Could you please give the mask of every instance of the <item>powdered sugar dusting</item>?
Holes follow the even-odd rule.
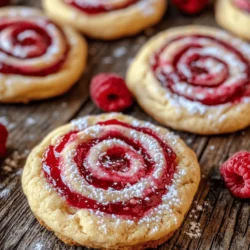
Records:
[[[7,127],[8,130],[11,130],[15,128],[16,126],[16,125],[14,122],[10,122],[9,118],[6,116],[1,116],[0,119],[0,124],[5,125],[3,126]]]
[[[177,108],[177,110],[180,109],[180,112],[183,108],[187,109],[190,114],[194,114],[205,115],[208,110],[209,110],[209,106],[206,106],[198,102],[194,102],[189,100],[185,98],[169,92],[166,93],[166,98],[168,98],[169,99],[171,104]]]
[[[139,2],[138,5],[140,9],[144,16],[150,16],[155,14],[156,12],[156,7],[155,5],[157,0],[143,0]]]
[[[85,196],[87,195],[92,199],[102,201],[102,203],[113,202],[118,202],[131,199],[135,197],[139,198],[142,196],[145,189],[155,185],[154,179],[157,179],[161,177],[163,169],[166,163],[165,162],[162,150],[158,142],[151,137],[140,132],[119,126],[112,125],[107,127],[97,126],[93,126],[86,129],[78,136],[84,139],[88,136],[90,138],[100,138],[108,132],[106,131],[112,130],[119,131],[128,138],[130,138],[137,141],[147,149],[150,157],[155,161],[155,168],[152,177],[143,178],[135,184],[127,187],[122,190],[118,191],[110,189],[106,190],[102,190],[89,185],[86,181],[82,179],[74,160],[75,152],[65,147],[63,153],[67,158],[64,169],[65,182],[71,184],[71,189]],[[120,146],[124,148],[130,148],[130,150],[134,151],[134,157],[137,153],[134,149],[117,139],[110,139],[102,142],[91,148],[85,163],[85,167],[91,169],[92,175],[99,179],[100,178],[105,178],[114,181],[115,176],[109,176],[107,172],[100,168],[98,163],[99,157],[109,149],[115,146]],[[130,162],[131,167],[130,171],[126,171],[126,178],[131,174],[130,179],[131,181],[135,175],[136,176],[141,167],[143,167],[143,163],[140,158],[133,158],[127,155],[127,157]],[[120,176],[117,172],[116,175]],[[119,181],[120,177],[116,180]]]
[[[53,69],[57,70],[58,67],[56,67],[66,54],[67,50],[67,43],[63,42],[64,38],[63,31],[57,27],[57,25],[50,21],[45,17],[41,15],[41,13],[30,8],[20,8],[8,12],[8,16],[4,16],[2,20],[6,24],[0,33],[0,62],[10,67],[8,73],[16,74],[16,71],[11,69],[19,68],[18,74],[22,74],[22,72],[29,75],[39,74],[43,75],[47,69]],[[76,39],[72,37],[69,37],[69,41],[72,45],[75,44]],[[13,81],[9,79],[5,81],[7,85],[12,85]],[[28,23],[32,23],[32,28],[30,25],[27,29],[27,25],[21,25],[23,23]],[[29,39],[29,40],[34,41],[28,45],[24,42]],[[24,80],[24,83],[30,83],[30,80]],[[47,42],[47,38],[48,36],[51,42]],[[20,24],[16,29],[16,23]],[[13,34],[15,34],[16,39],[13,38]],[[46,33],[46,36],[43,34]]]
[[[115,49],[113,53],[113,55],[115,58],[119,58],[126,54],[127,52],[127,48],[125,47],[120,47],[116,49]]]
[[[202,232],[200,228],[201,224],[200,226],[200,223],[192,221],[190,223],[189,231],[184,233],[187,235],[192,239],[196,239],[200,237],[201,236],[201,232]]]
[[[35,244],[34,249],[35,250],[43,250],[44,248],[44,247],[43,243],[39,242]]]
[[[32,117],[28,117],[25,122],[25,125],[28,126],[32,126],[36,124],[37,123],[36,119]]]
[[[95,124],[94,120],[91,116],[72,121],[72,130],[76,129],[80,131],[76,136],[73,141],[67,144],[61,153],[65,162],[61,172],[63,182],[68,184],[71,190],[94,200],[98,201],[98,204],[108,205],[110,202],[114,203],[121,202],[125,204],[129,203],[134,204],[138,202],[137,198],[143,197],[146,190],[157,190],[157,180],[161,178],[162,172],[165,162],[162,150],[157,140],[150,136],[134,129],[115,124],[111,124],[103,126]],[[154,168],[150,175],[137,180],[135,184],[129,184],[119,191],[111,187],[107,189],[98,188],[89,184],[79,175],[79,170],[74,161],[76,153],[75,149],[79,143],[88,140],[102,138],[107,134],[109,130],[121,133],[127,138],[138,142],[148,153],[155,163]],[[132,180],[142,166],[140,154],[133,148],[120,139],[110,138],[99,142],[90,148],[84,162],[85,168],[91,171],[91,177],[109,179],[115,182],[115,178],[120,175],[128,177]],[[110,214],[112,223],[106,224],[105,218],[107,214],[98,210],[99,208],[87,210],[92,214],[98,217],[99,231],[106,235],[111,229],[108,227],[119,227],[120,223],[125,224],[129,227],[136,223],[148,228],[150,234],[154,234],[158,231],[164,217],[167,213],[173,224],[178,222],[175,209],[183,204],[179,194],[178,188],[183,178],[188,173],[182,168],[178,166],[174,174],[172,182],[169,186],[166,186],[167,192],[161,196],[162,202],[157,206],[152,208],[142,217],[137,221],[126,219],[118,215]],[[127,153],[124,157],[133,166],[124,172],[116,173],[110,177],[109,172],[105,172],[105,165],[108,169],[112,164],[106,156],[106,152],[115,146],[125,148]],[[139,127],[148,128],[153,131],[164,141],[168,144],[173,145],[177,144],[177,139],[175,135],[171,133],[164,134],[162,128],[156,126],[150,123],[128,118],[132,127]],[[117,114],[110,114],[105,116],[105,120],[117,119]],[[100,169],[100,159],[105,159],[104,169]],[[133,154],[137,154],[136,158]]]
[[[145,226],[149,229],[151,234],[157,233],[159,229],[162,222],[162,217],[168,215],[174,223],[177,223],[177,218],[175,217],[175,213],[174,208],[182,205],[181,201],[179,198],[178,190],[177,186],[179,182],[179,178],[185,174],[185,172],[181,171],[175,175],[173,182],[174,184],[170,186],[167,194],[163,196],[162,203],[158,207],[154,208],[146,215],[137,222],[128,219],[124,220],[118,216],[114,215],[111,216],[114,222],[109,224],[112,226],[119,227],[120,223],[124,223],[128,225],[126,226],[130,226],[136,223],[136,224],[140,225]],[[96,211],[90,211],[94,214],[100,219],[98,219],[100,227],[99,228],[101,232],[106,233],[109,231],[109,225],[106,224],[103,218],[107,214]],[[193,232],[193,227],[192,230]]]
[[[211,119],[215,119],[208,114],[211,110],[217,113],[220,118],[227,109],[236,103],[235,98],[235,92],[246,84],[250,62],[247,58],[250,54],[250,46],[244,42],[233,38],[225,32],[218,32],[218,36],[205,35],[202,33],[198,37],[199,31],[196,33],[184,36],[180,33],[166,42],[164,46],[155,54],[151,57],[151,65],[156,77],[165,88],[166,98],[176,109],[175,110],[181,114],[185,109],[192,115],[197,114],[201,116],[205,116]],[[242,103],[249,103],[249,98],[248,89],[236,100]],[[175,59],[178,54],[178,60]],[[236,47],[238,51],[234,51]]]
[[[86,129],[89,126],[88,117],[82,117],[84,118],[79,118],[71,121],[71,125],[73,129],[82,130]]]
[[[190,221],[189,225],[189,229],[184,233],[187,235],[192,239],[196,239],[200,237],[202,232],[201,227],[200,229],[201,224],[200,223],[195,221],[196,220],[198,219],[198,215],[201,214],[202,210],[203,212],[205,208],[209,206],[209,204],[206,200],[203,204],[204,205],[197,204],[197,202],[194,203],[196,203],[196,207],[190,211],[189,216],[190,219],[191,217],[194,221]]]
[[[0,199],[5,199],[10,195],[11,191],[11,190],[7,188],[1,191],[0,192]]]

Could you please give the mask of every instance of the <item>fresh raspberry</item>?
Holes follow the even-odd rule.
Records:
[[[172,0],[173,4],[176,5],[179,10],[187,14],[196,14],[202,11],[208,4],[209,0]]]
[[[115,74],[110,73],[110,74],[101,73],[92,79],[90,87],[90,92],[92,99],[97,106],[104,111],[108,112],[117,111],[121,111],[131,106],[133,102],[132,96],[127,88],[125,83],[123,79],[119,76]]]
[[[8,136],[8,132],[6,128],[6,127],[1,124],[0,125],[0,158],[4,157],[6,154],[6,145]]]
[[[239,152],[234,155],[227,161],[221,166],[220,170],[221,174],[223,177],[226,186],[232,194],[236,197],[246,199],[250,198],[250,152],[242,151],[243,152]]]

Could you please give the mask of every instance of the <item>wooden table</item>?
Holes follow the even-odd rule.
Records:
[[[79,83],[63,96],[49,100],[36,102],[26,105],[0,105],[0,122],[7,124],[10,132],[8,147],[8,161],[1,163],[0,172],[0,250],[7,250],[13,249],[24,250],[82,249],[78,247],[69,247],[56,238],[54,234],[41,227],[31,212],[22,191],[20,179],[27,152],[40,142],[43,137],[53,129],[68,122],[72,119],[89,114],[97,114],[102,112],[94,105],[89,97],[88,84],[91,78],[99,72],[117,72],[124,76],[128,65],[143,44],[153,35],[170,27],[191,24],[195,24],[216,26],[212,9],[208,9],[205,13],[195,17],[187,17],[179,14],[172,6],[167,12],[162,22],[155,27],[135,37],[111,42],[89,41],[89,57],[87,70]],[[244,250],[250,249],[250,202],[237,200],[232,197],[224,186],[219,174],[219,165],[235,152],[243,149],[250,150],[250,128],[236,133],[222,136],[199,136],[192,134],[177,132],[196,152],[201,166],[202,178],[199,189],[191,210],[182,226],[170,241],[158,248],[162,250],[177,249],[183,250],[188,249],[192,250],[219,249]],[[137,104],[125,113],[155,123],[148,115],[144,113]],[[40,6],[40,1],[26,0],[22,4],[32,6]],[[198,234],[192,235],[195,230]]]

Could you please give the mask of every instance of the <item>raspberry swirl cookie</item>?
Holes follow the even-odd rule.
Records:
[[[197,190],[200,178],[200,171],[195,154],[177,137],[165,129],[130,117],[115,113],[96,116],[90,116],[77,120],[72,123],[59,128],[46,137],[43,142],[32,151],[25,166],[22,178],[23,189],[28,199],[30,207],[39,221],[66,243],[79,245],[101,249],[132,249],[137,250],[156,246],[169,239],[180,226]]]
[[[84,70],[87,52],[87,47],[85,41],[74,31],[70,28],[66,26],[62,28],[51,21],[39,11],[34,9],[21,7],[19,8],[1,8],[0,13],[0,102],[25,102],[57,96],[67,91],[78,79]]]
[[[249,114],[250,106],[250,46],[242,41],[231,36],[223,31],[213,28],[198,26],[189,26],[179,28],[171,29],[158,35],[147,43],[142,49],[132,64],[127,74],[127,83],[129,88],[134,94],[138,101],[144,109],[158,121],[173,128],[200,134],[215,134],[232,132],[246,127],[250,125],[250,118]]]
[[[95,0],[91,1],[87,0],[43,0],[43,4],[46,11],[52,18],[60,22],[65,22],[70,24],[78,29],[88,36],[99,39],[108,40],[115,39],[136,34],[140,32],[146,28],[155,24],[161,19],[166,9],[166,0]]]
[[[216,6],[216,18],[219,25],[244,39],[250,40],[250,1],[248,0],[218,0]]]

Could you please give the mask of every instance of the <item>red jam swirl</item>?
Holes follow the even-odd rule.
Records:
[[[64,164],[61,158],[61,154],[66,145],[74,140],[79,132],[75,131],[69,133],[62,137],[59,143],[55,146],[49,146],[43,158],[43,171],[47,180],[61,196],[65,198],[68,204],[74,207],[82,209],[89,209],[119,216],[125,216],[126,218],[139,219],[145,215],[149,210],[156,207],[161,204],[163,195],[167,194],[168,188],[171,183],[176,169],[177,163],[176,155],[170,147],[151,129],[144,127],[135,127],[117,120],[110,120],[98,123],[99,126],[111,127],[101,138],[89,140],[78,145],[74,159],[81,176],[89,186],[96,188],[105,190],[109,189],[116,190],[122,190],[131,185],[135,184],[142,179],[152,175],[155,165],[154,161],[145,147],[136,139],[127,138],[120,130],[115,130],[113,125],[129,128],[133,132],[140,132],[148,136],[157,141],[163,152],[162,156],[165,161],[162,173],[159,178],[154,178],[154,186],[146,189],[141,198],[135,198],[122,202],[113,201],[107,204],[103,204],[97,200],[94,200],[79,193],[72,191],[62,178],[62,174],[60,166]],[[107,150],[104,155],[99,156],[99,162],[103,171],[111,175],[113,180],[107,179],[102,175],[98,178],[91,173],[91,168],[86,166],[86,159],[91,148],[105,140],[111,140],[123,141],[131,150],[123,147],[115,145]],[[132,178],[128,178],[126,174],[131,167],[131,159],[125,157],[128,153],[130,157],[142,159],[143,163]]]
[[[250,1],[248,0],[232,0],[235,6],[240,9],[249,13],[250,13]]]
[[[56,44],[53,44],[56,37],[53,37],[53,29],[57,31],[57,35],[59,34],[64,41],[66,41],[63,31],[56,25],[50,21],[43,19],[40,17],[36,19],[33,17],[19,17],[4,17],[0,18],[0,73],[7,74],[16,74],[28,76],[45,76],[57,72],[61,67],[65,61],[68,51],[68,45],[66,42],[61,49],[61,55],[56,54],[57,59],[50,62],[48,61],[54,56],[53,51],[57,51]],[[49,28],[51,32],[47,32]]]
[[[112,3],[108,4],[107,1],[103,0],[94,0],[93,3],[88,2],[90,1],[82,0],[83,1],[75,0],[63,0],[68,4],[90,15],[97,14],[99,14],[114,11],[126,8],[134,4],[140,0],[127,0],[123,1],[119,4]]]
[[[162,85],[173,93],[192,101],[196,101],[209,106],[224,104],[230,102],[234,103],[242,100],[242,98],[250,96],[250,62],[241,51],[232,45],[220,39],[210,36],[196,34],[187,36],[179,36],[167,42],[165,46],[156,53],[152,59],[151,66],[156,77]],[[172,58],[167,58],[169,53],[165,52],[174,44],[184,42],[184,44],[181,49],[177,49]],[[237,67],[242,65],[240,74],[231,75],[232,69]],[[227,53],[223,55],[219,53],[223,48]],[[225,60],[229,52],[232,59]],[[234,64],[236,59],[239,65]]]

